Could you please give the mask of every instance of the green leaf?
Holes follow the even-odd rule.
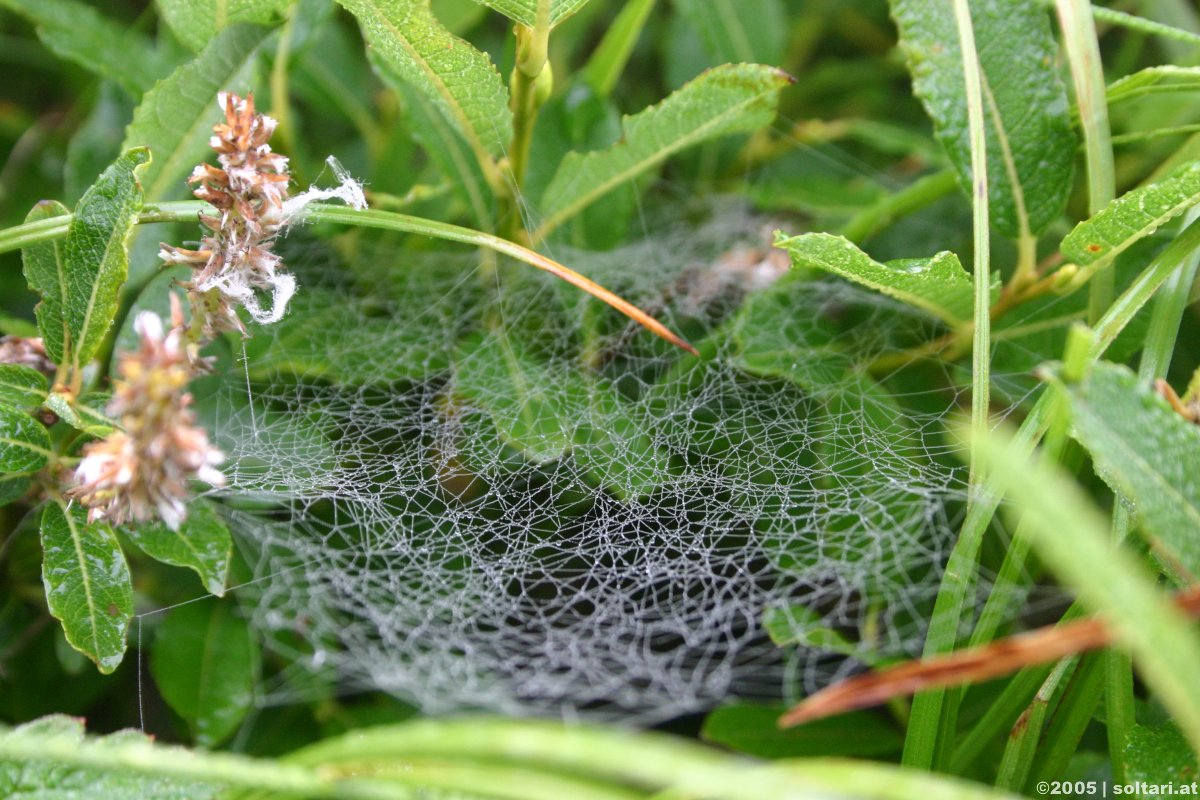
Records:
[[[266,23],[285,13],[294,0],[156,0],[162,17],[180,41],[194,51],[198,51],[224,29],[235,23]]]
[[[854,712],[820,720],[784,730],[779,729],[778,720],[786,709],[782,706],[737,704],[719,708],[708,714],[704,721],[701,735],[704,740],[749,755],[770,759],[829,756],[844,757],[879,757],[898,752],[903,744],[903,737],[894,725],[878,714],[866,712]]]
[[[464,340],[456,366],[455,389],[487,412],[503,440],[540,465],[570,455],[602,484],[626,498],[645,494],[671,475],[669,454],[657,448],[630,415],[635,411],[610,383],[600,378],[590,378],[575,370],[565,371],[528,350],[512,337],[502,335],[474,336]]]
[[[211,748],[232,734],[252,707],[259,666],[258,653],[246,622],[238,613],[235,605],[228,602],[194,602],[172,609],[157,631],[150,662],[151,671],[158,687],[168,704],[190,724],[197,745]]]
[[[792,78],[776,68],[751,64],[720,66],[704,73],[659,103],[623,120],[623,139],[607,150],[568,154],[542,198],[541,209],[546,218],[534,239],[541,239],[555,228],[619,186],[654,168],[671,156],[693,145],[726,135],[753,131],[771,123],[775,116],[780,89],[792,82]]]
[[[0,478],[0,507],[9,504],[22,498],[28,490],[32,482],[28,475],[16,474],[2,474]]]
[[[1116,636],[1117,642],[1129,648],[1144,679],[1179,725],[1193,748],[1200,748],[1200,676],[1194,666],[1200,662],[1200,641],[1191,624],[1157,587],[1155,577],[1130,552],[1112,547],[1108,520],[1062,469],[1028,457],[1025,445],[1005,434],[996,432],[971,439],[971,445],[986,470],[1002,490],[1007,490],[1046,565],[1068,586],[1076,590],[1084,607],[1099,612]]]
[[[61,621],[68,643],[89,657],[103,674],[112,673],[120,663],[125,650],[128,625],[133,613],[133,592],[128,565],[111,528],[103,522],[87,523],[85,510],[77,505],[68,508],[59,500],[46,504],[41,521],[41,541],[43,553],[43,582],[50,613]]]
[[[498,157],[504,153],[512,134],[512,116],[508,103],[508,93],[498,72],[486,54],[445,30],[433,15],[426,0],[337,0],[358,19],[369,46],[375,49],[377,59],[392,72],[426,96],[464,137],[481,163],[490,163],[490,157]]]
[[[1200,528],[1200,484],[1196,479],[1196,467],[1200,462],[1200,428],[1174,412],[1162,398],[1126,367],[1105,362],[1096,363],[1084,381],[1067,386],[1075,435],[1091,454],[1097,471],[1114,490],[1133,504],[1141,524],[1159,548],[1163,548],[1191,574],[1200,573],[1200,539],[1195,534]]]
[[[148,37],[126,25],[111,20],[87,4],[76,0],[0,0],[0,5],[14,11],[36,26],[39,38],[55,53],[101,76],[114,80],[132,95],[138,96],[149,90],[156,80],[170,71],[171,62]]]
[[[1173,784],[1178,785],[1188,785],[1195,781],[1200,768],[1196,754],[1174,724],[1166,723],[1158,726],[1135,725],[1130,732],[1123,757],[1126,771],[1126,781],[1130,783],[1144,782],[1153,785]]]
[[[76,800],[83,797],[96,800],[208,800],[216,796],[219,787],[167,778],[132,770],[92,769],[42,762],[18,761],[0,761],[0,797],[43,800]],[[79,718],[56,715],[41,718],[0,734],[0,743],[32,737],[63,742],[78,748],[84,741],[84,726]],[[106,749],[119,750],[122,746],[131,744],[149,746],[153,740],[141,732],[127,730],[93,739],[89,743],[102,752]]]
[[[92,395],[77,399],[65,392],[51,392],[46,398],[45,406],[53,412],[64,422],[74,428],[97,438],[103,438],[116,429],[117,424],[103,413],[103,401],[97,408],[86,404],[83,400],[96,397]]]
[[[780,647],[791,646],[818,649],[854,657],[860,655],[861,647],[850,641],[841,633],[830,628],[817,611],[809,607],[801,605],[794,605],[783,608],[768,609],[764,615],[763,627],[773,643]]]
[[[148,555],[162,562],[191,569],[200,577],[207,591],[219,597],[223,595],[232,551],[232,537],[224,522],[209,503],[201,500],[189,504],[187,517],[179,529],[174,531],[160,521],[123,528],[123,533]]]
[[[1063,212],[1070,190],[1077,142],[1071,127],[1067,92],[1060,78],[1059,52],[1045,7],[1025,0],[978,0],[970,4],[984,86],[987,126],[988,182],[992,223],[1007,236],[1041,232]],[[971,162],[962,60],[952,3],[931,4],[920,0],[892,0],[891,6],[916,92],[934,123],[936,134],[958,172],[960,185],[970,196]]]
[[[1083,267],[1097,268],[1110,262],[1135,243],[1152,234],[1160,227],[1200,202],[1200,160],[1185,165],[1162,180],[1130,191],[1115,200],[1091,218],[1079,223],[1062,241],[1061,250],[1068,259]]]
[[[436,107],[429,97],[411,86],[392,69],[389,63],[377,58],[374,50],[369,50],[368,55],[380,75],[403,99],[413,137],[437,166],[444,177],[450,180],[454,193],[469,210],[479,230],[489,231],[494,228],[491,191],[484,175],[466,140],[453,125]]]
[[[221,119],[222,112],[216,108],[216,94],[222,90],[240,91],[248,87],[258,46],[269,32],[267,28],[239,23],[222,30],[195,59],[178,68],[146,94],[135,111],[133,120],[126,131],[123,148],[147,146],[155,158],[143,177],[145,196],[150,202],[184,194],[186,189],[185,177],[210,154],[209,141],[212,125]]]
[[[778,64],[782,61],[789,31],[785,10],[779,0],[673,0],[679,12],[699,33],[707,49],[718,62]]]
[[[954,253],[941,252],[928,259],[906,259],[885,264],[875,261],[847,239],[832,234],[814,233],[790,237],[780,232],[776,234],[775,246],[784,249],[791,255],[793,266],[817,269],[834,274],[892,297],[929,313],[954,326],[968,323],[973,317],[973,281]]]
[[[531,28],[537,27],[540,19],[544,19],[550,27],[556,26],[584,6],[590,0],[476,0],[479,2],[508,17],[514,21]]]
[[[65,247],[66,288],[64,310],[71,343],[71,363],[78,369],[87,364],[100,347],[117,313],[119,292],[128,272],[128,243],[142,204],[142,191],[139,175],[150,160],[149,150],[135,147],[124,153],[104,172],[80,200],[69,227]]]
[[[63,364],[69,355],[69,330],[66,317],[68,283],[66,275],[66,247],[64,239],[57,239],[24,248],[22,252],[24,274],[30,288],[42,298],[35,310],[38,328],[48,356],[56,363]],[[69,209],[55,201],[40,201],[28,214],[25,221],[29,223],[70,214]]]
[[[1106,98],[1109,106],[1141,96],[1152,94],[1200,91],[1200,67],[1193,67],[1169,65],[1160,65],[1147,68],[1118,79],[1107,87]]]
[[[51,443],[45,427],[27,412],[0,403],[0,473],[23,473],[37,470],[45,466],[51,453]]]
[[[45,375],[32,367],[21,365],[0,363],[0,403],[26,408],[41,406],[48,390],[48,382]]]

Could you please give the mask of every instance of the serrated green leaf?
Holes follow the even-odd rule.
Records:
[[[48,382],[46,376],[37,370],[27,366],[14,364],[0,364],[0,402],[19,407],[38,407],[44,402],[48,388]]]
[[[1092,456],[1097,471],[1119,495],[1132,502],[1142,526],[1159,548],[1163,548],[1192,575],[1200,571],[1200,539],[1195,534],[1200,528],[1200,488],[1195,467],[1200,463],[1200,428],[1175,413],[1161,397],[1126,367],[1105,362],[1096,363],[1085,380],[1067,387],[1075,435]]]
[[[895,298],[940,318],[951,325],[961,325],[971,321],[973,314],[973,280],[953,253],[941,252],[928,259],[906,259],[885,264],[875,261],[847,239],[832,234],[815,233],[789,237],[780,232],[776,236],[775,246],[784,249],[791,255],[793,266],[817,269],[834,274]]]
[[[1036,235],[1062,214],[1071,186],[1077,141],[1071,126],[1067,93],[1059,74],[1058,47],[1050,26],[1046,8],[1026,0],[977,0],[971,6],[985,95],[989,198],[993,224],[1004,234],[1015,238],[1025,229]],[[960,184],[969,195],[972,182],[965,85],[954,10],[951,4],[933,4],[919,0],[892,0],[891,6],[916,92],[934,123],[935,132],[958,173]]]
[[[258,652],[246,622],[238,613],[235,605],[227,602],[198,602],[183,605],[171,610],[157,632],[150,662],[151,672],[160,691],[169,705],[188,722],[197,744],[203,747],[212,747],[231,735],[252,707],[259,665]]]
[[[194,51],[198,51],[226,27],[238,23],[265,23],[285,13],[294,0],[156,0],[162,17],[181,42]]]
[[[118,295],[128,272],[128,243],[143,201],[140,174],[151,157],[146,148],[134,148],[124,153],[104,172],[80,200],[70,224],[65,245],[66,288],[64,310],[71,343],[71,362],[77,370],[87,363],[100,347],[114,319],[118,304]]]
[[[148,555],[162,562],[191,569],[200,577],[207,591],[219,597],[224,594],[232,549],[232,538],[228,528],[212,506],[203,500],[189,504],[187,517],[178,530],[172,530],[161,521],[127,527],[122,532]]]
[[[777,68],[751,64],[720,66],[704,73],[656,105],[623,120],[623,139],[607,150],[567,154],[542,198],[541,207],[545,220],[534,238],[539,239],[555,228],[619,186],[652,169],[671,156],[690,146],[722,136],[756,130],[774,120],[780,90],[793,80]]]
[[[469,143],[435,107],[431,99],[408,84],[394,72],[388,63],[376,57],[373,50],[367,53],[380,76],[403,98],[413,136],[441,171],[444,177],[450,180],[454,192],[470,211],[473,219],[480,230],[489,231],[494,228],[493,196],[476,158],[472,155]]]
[[[43,584],[50,613],[61,621],[68,643],[91,659],[103,674],[111,673],[120,664],[125,650],[128,625],[133,613],[133,592],[128,566],[112,529],[103,522],[87,523],[85,510],[77,505],[68,508],[60,500],[46,504],[41,521],[41,541],[43,553]]]
[[[512,134],[512,115],[508,102],[508,92],[498,72],[487,55],[447,31],[433,15],[426,0],[337,0],[358,19],[368,44],[377,51],[377,58],[393,72],[427,97],[464,137],[481,163],[503,154]]]
[[[1097,267],[1108,263],[1138,241],[1153,234],[1159,227],[1182,214],[1200,201],[1200,160],[1186,164],[1161,181],[1134,189],[1117,198],[1093,217],[1078,224],[1062,241],[1061,250],[1068,259],[1083,267]]]
[[[708,51],[720,63],[748,63],[779,64],[782,60],[789,31],[785,9],[779,0],[673,0],[679,12],[699,33]]]
[[[23,271],[30,289],[39,294],[42,298],[35,310],[38,328],[47,354],[55,363],[63,364],[69,354],[69,331],[65,311],[67,300],[68,283],[66,275],[66,247],[64,239],[57,239],[27,247],[22,250]],[[70,214],[69,209],[55,201],[40,201],[28,214],[25,221],[29,223]]]
[[[762,758],[837,757],[878,757],[898,752],[903,744],[903,738],[895,725],[879,714],[867,712],[854,712],[812,722],[785,730],[779,729],[778,720],[786,709],[782,706],[736,704],[716,709],[706,716],[701,735],[704,740],[743,753]]]
[[[8,798],[27,798],[39,800],[76,800],[83,797],[94,800],[207,800],[216,796],[221,787],[172,779],[126,770],[103,770],[76,768],[47,762],[0,762],[0,796]],[[0,732],[0,741],[33,737],[39,740],[62,740],[74,744],[82,744],[85,740],[83,724],[78,718],[56,715],[29,722],[9,731]],[[135,743],[149,745],[152,739],[139,731],[125,730],[107,736],[91,739],[90,743],[99,749]]]
[[[217,110],[216,95],[221,90],[244,91],[248,86],[258,47],[269,32],[265,27],[238,23],[222,30],[194,60],[179,67],[147,93],[135,111],[133,120],[126,131],[123,148],[146,146],[153,152],[153,162],[142,177],[146,199],[152,201],[186,194],[185,177],[211,153],[208,142],[213,124],[220,119],[221,111]]]
[[[0,478],[0,506],[9,504],[23,497],[31,485],[32,481],[28,475],[14,474],[2,474]]]
[[[38,35],[50,50],[96,74],[116,81],[132,95],[138,96],[149,90],[156,80],[170,71],[171,63],[149,38],[134,29],[109,19],[87,4],[73,0],[0,0],[0,6],[6,7],[20,15],[36,26]]]
[[[8,405],[0,405],[0,473],[22,473],[35,471],[45,466],[51,453],[51,445],[48,434],[44,426],[28,413]]]
[[[545,20],[550,27],[556,26],[584,6],[590,0],[475,0],[478,2],[530,28],[536,27],[540,20]]]

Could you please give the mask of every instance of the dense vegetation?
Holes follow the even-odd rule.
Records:
[[[1200,14],[1186,1],[1144,0],[1109,9],[1078,0],[672,0],[0,0],[0,55],[9,68],[0,126],[0,618],[0,796],[121,797],[545,798],[1092,795],[1100,784],[1190,785],[1200,750],[1200,600],[1200,316]]]

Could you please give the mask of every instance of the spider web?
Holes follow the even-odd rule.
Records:
[[[763,241],[770,223],[733,202],[696,212],[702,223],[650,222],[654,236],[605,254],[558,248],[553,256],[650,311],[705,351],[701,361],[680,353],[551,277],[467,251],[402,251],[401,240],[357,231],[324,243],[299,230],[282,247],[302,286],[285,321],[259,330],[223,373],[197,385],[198,405],[228,456],[224,502],[256,580],[238,591],[253,625],[300,667],[335,675],[342,689],[384,689],[432,713],[477,709],[514,714],[590,714],[649,724],[734,698],[791,698],[868,663],[917,652],[963,501],[965,474],[943,441],[943,418],[964,400],[952,375],[929,363],[919,381],[864,368],[880,355],[938,335],[937,323],[886,298],[820,276],[780,273]],[[768,637],[767,618],[774,632],[801,644],[780,648]],[[289,699],[290,683],[265,702]]]

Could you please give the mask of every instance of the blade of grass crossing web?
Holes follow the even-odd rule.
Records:
[[[1200,749],[1200,676],[1193,666],[1200,661],[1200,642],[1186,618],[1166,601],[1155,585],[1154,577],[1130,553],[1112,548],[1106,520],[1086,496],[1062,471],[1031,462],[1022,445],[1015,444],[1008,434],[990,434],[972,441],[972,446],[1031,521],[1030,527],[1043,560],[1067,584],[1078,591],[1083,604],[1101,613],[1123,643],[1132,651],[1147,683],[1168,710],[1194,748]]]
[[[963,62],[971,146],[975,301],[972,376],[972,431],[978,436],[985,434],[989,427],[990,291],[990,232],[986,136],[981,75],[968,0],[955,0],[954,10]],[[924,653],[926,657],[953,648],[966,595],[974,581],[978,551],[986,524],[974,531],[965,526],[947,568],[937,600]],[[928,769],[948,758],[948,746],[956,728],[957,707],[942,690],[921,694],[914,700],[902,760],[905,765]],[[971,517],[971,507],[980,501],[978,489],[983,478],[981,466],[972,451],[969,478],[968,521]]]
[[[1087,171],[1089,216],[1095,215],[1115,198],[1115,172],[1106,97],[1106,86],[1095,27],[1089,0],[1057,0],[1056,7],[1071,73],[1084,141]],[[1094,323],[1105,312],[1112,300],[1114,275],[1109,269],[1093,277],[1089,292],[1089,321]]]

